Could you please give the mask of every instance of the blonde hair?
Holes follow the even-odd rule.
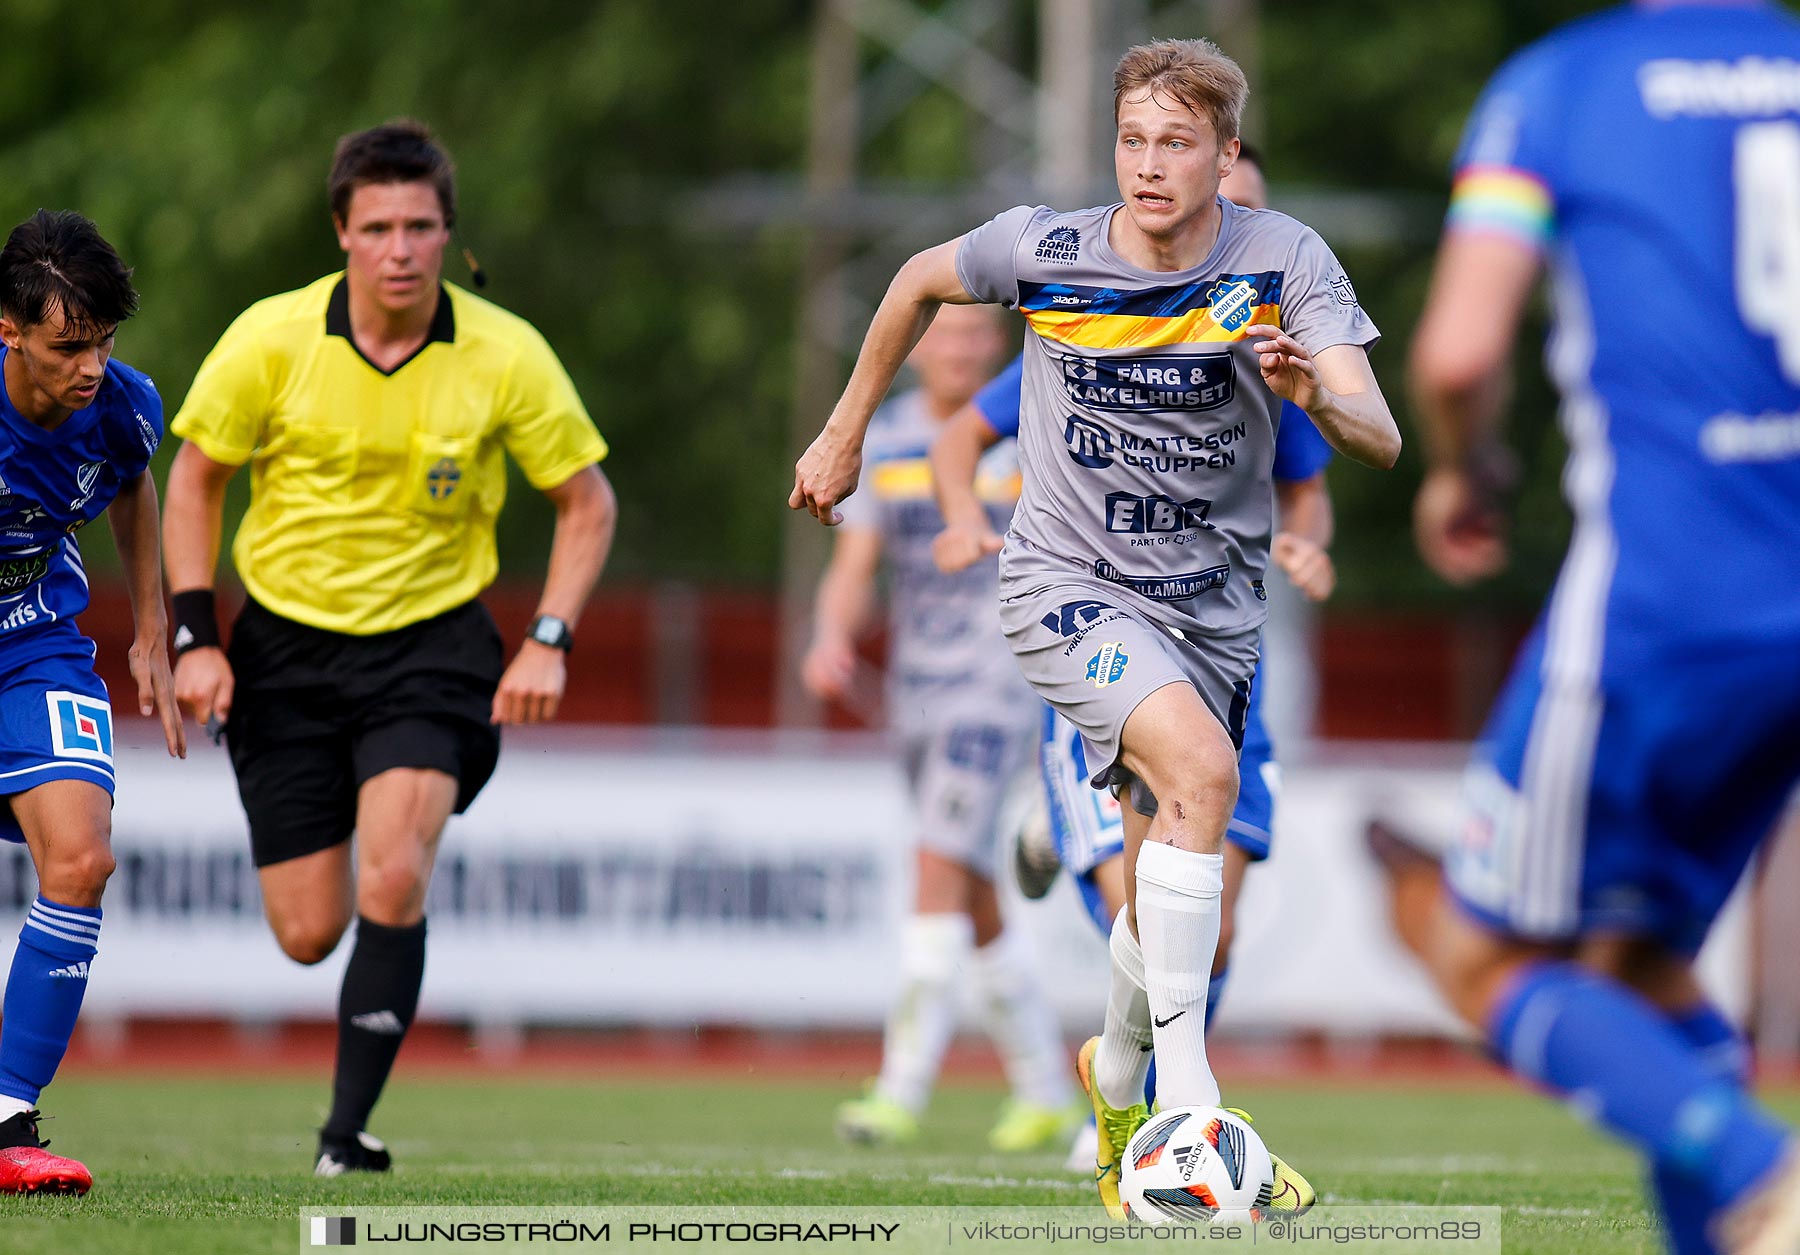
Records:
[[[1212,41],[1202,38],[1176,40],[1159,40],[1133,47],[1122,56],[1114,71],[1114,113],[1115,123],[1126,95],[1148,88],[1152,93],[1165,93],[1197,115],[1209,118],[1220,144],[1238,137],[1242,113],[1250,91],[1243,70]]]

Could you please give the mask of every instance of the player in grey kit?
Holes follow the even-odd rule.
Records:
[[[941,525],[926,453],[939,430],[989,377],[1004,346],[994,311],[969,305],[936,322],[910,358],[920,386],[884,404],[869,431],[870,484],[846,508],[816,603],[814,639],[803,663],[803,677],[814,694],[835,700],[846,695],[855,665],[854,640],[868,620],[878,571],[886,567],[890,608],[888,720],[903,752],[919,825],[914,903],[902,933],[900,987],[886,1024],[881,1072],[866,1096],[838,1108],[837,1131],[849,1142],[893,1144],[912,1140],[955,1026],[959,971],[969,974],[1014,1092],[988,1137],[994,1150],[1025,1151],[1060,1142],[1079,1120],[1061,1036],[1017,931],[1004,930],[994,883],[999,813],[1008,787],[1029,773],[1040,708],[1009,656],[994,610],[997,571],[993,559],[952,575],[938,571],[930,552]],[[1010,446],[995,450],[979,467],[976,489],[994,527],[1006,526],[1019,496],[1019,471]]]
[[[867,421],[911,345],[941,303],[1000,302],[1027,317],[1020,452],[1025,486],[1001,561],[1002,624],[1028,681],[1084,734],[1094,785],[1120,789],[1125,815],[1128,903],[1114,927],[1112,985],[1103,1035],[1084,1046],[1078,1066],[1101,1128],[1096,1180],[1109,1211],[1122,1216],[1117,1171],[1124,1144],[1147,1113],[1140,1097],[1152,1039],[1162,1106],[1216,1105],[1220,1092],[1206,1060],[1203,1029],[1206,987],[1219,929],[1223,833],[1237,793],[1237,749],[1265,608],[1261,587],[1272,525],[1271,459],[1281,399],[1299,405],[1340,454],[1382,468],[1398,458],[1399,436],[1366,357],[1378,335],[1329,249],[1313,231],[1279,212],[1241,210],[1217,194],[1233,163],[1247,86],[1238,66],[1206,40],[1162,41],[1128,50],[1114,74],[1115,166],[1123,204],[1062,214],[1030,206],[1011,210],[963,237],[918,254],[901,269],[877,313],[843,398],[798,465],[790,505],[835,524],[838,504],[856,488]]]

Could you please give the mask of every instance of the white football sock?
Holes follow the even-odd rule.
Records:
[[[1136,904],[1158,1073],[1157,1097],[1163,1107],[1218,1104],[1220,1093],[1206,1056],[1204,1026],[1208,984],[1220,932],[1223,882],[1223,854],[1199,854],[1148,840],[1140,847],[1136,869]]]
[[[1048,1108],[1061,1108],[1074,1098],[1067,1059],[1059,1028],[1038,980],[1027,944],[1015,930],[1009,929],[973,953],[975,989],[1016,1100]]]
[[[1144,953],[1130,929],[1126,910],[1122,908],[1115,918],[1110,938],[1111,979],[1104,1027],[1094,1061],[1094,1080],[1106,1102],[1115,1108],[1127,1108],[1143,1100],[1145,1083],[1151,1060],[1152,1033],[1149,1004],[1145,988]]]
[[[966,915],[947,913],[912,915],[903,926],[901,960],[901,988],[885,1026],[882,1067],[875,1093],[918,1115],[925,1107],[956,1024],[956,972],[973,942],[973,923]]]

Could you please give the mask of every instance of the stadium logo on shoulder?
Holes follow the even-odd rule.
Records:
[[[1124,642],[1108,642],[1089,660],[1086,671],[1086,678],[1101,689],[1119,681],[1123,677],[1129,662],[1129,656],[1123,649]]]
[[[82,694],[65,691],[46,692],[53,751],[56,757],[112,763],[113,737],[110,708],[105,701]]]
[[[1078,261],[1080,238],[1078,229],[1068,226],[1062,226],[1053,229],[1038,242],[1035,253],[1037,260],[1059,265],[1073,265]]]

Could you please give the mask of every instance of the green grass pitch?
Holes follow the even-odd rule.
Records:
[[[599,1206],[611,1204],[922,1205],[1081,1204],[1093,1187],[1060,1172],[1061,1153],[1003,1157],[987,1153],[983,1136],[1000,1097],[991,1086],[950,1084],[939,1092],[920,1143],[901,1152],[840,1149],[829,1132],[833,1106],[850,1094],[843,1082],[581,1080],[477,1074],[461,1080],[398,1078],[377,1114],[376,1129],[393,1147],[397,1168],[390,1177],[314,1181],[308,1173],[325,1081],[68,1076],[49,1094],[45,1136],[92,1167],[98,1184],[87,1198],[0,1198],[0,1251],[148,1255],[293,1251],[302,1208],[410,1204]],[[1602,1255],[1659,1250],[1630,1156],[1547,1101],[1499,1086],[1321,1086],[1298,1083],[1232,1092],[1252,1110],[1269,1142],[1311,1177],[1328,1203],[1503,1204],[1505,1251]],[[1791,1117],[1800,1105],[1785,1095],[1778,1105]]]

